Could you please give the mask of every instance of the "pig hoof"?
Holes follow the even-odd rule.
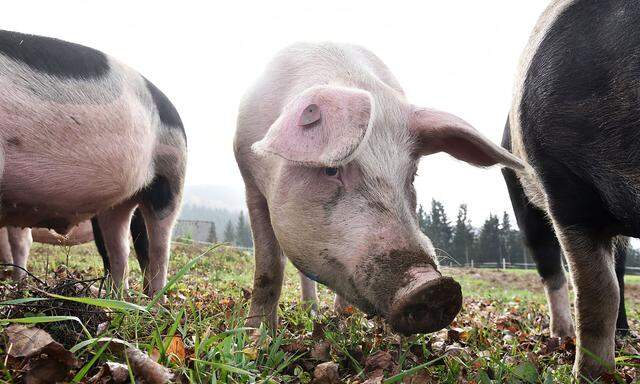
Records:
[[[390,322],[395,331],[407,335],[418,333],[428,333],[438,331],[451,323],[462,307],[462,294],[460,285],[450,277],[442,277],[428,281],[398,300],[393,304],[390,314]]]

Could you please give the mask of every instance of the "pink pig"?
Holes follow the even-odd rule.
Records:
[[[241,103],[234,146],[237,162],[243,176],[255,245],[255,266],[254,287],[248,326],[258,326],[262,320],[274,327],[277,323],[276,311],[282,284],[285,255],[305,276],[328,286],[349,302],[370,314],[379,314],[388,320],[394,329],[405,334],[436,331],[448,325],[461,309],[462,297],[459,284],[439,272],[434,250],[429,240],[419,229],[416,214],[416,198],[413,182],[420,157],[438,152],[445,152],[476,167],[499,164],[516,169],[522,168],[521,161],[485,138],[464,120],[444,112],[414,106],[407,101],[402,89],[387,67],[373,54],[361,47],[329,43],[313,44],[300,43],[292,46],[279,53]],[[315,300],[315,288],[304,278],[304,300]]]
[[[116,60],[94,49],[55,39],[0,30],[0,226],[50,228],[65,236],[73,226],[95,216],[101,226],[114,282],[126,286],[129,226],[134,209],[139,207],[146,223],[149,241],[149,265],[145,272],[147,293],[152,294],[162,288],[166,281],[171,231],[179,210],[186,167],[186,136],[178,113],[166,96],[142,75]],[[26,256],[18,255],[20,259],[26,261]]]

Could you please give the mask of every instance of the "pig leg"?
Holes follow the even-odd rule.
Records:
[[[13,264],[13,258],[11,252],[11,247],[9,241],[8,235],[8,231],[6,227],[2,227],[0,230],[0,263],[5,264]],[[8,278],[7,274],[9,270],[9,266],[2,266],[0,269],[0,279]]]
[[[109,270],[114,286],[118,291],[122,289],[126,291],[128,288],[128,258],[130,250],[129,245],[129,225],[135,204],[128,202],[102,212],[96,216],[104,247],[108,260],[105,266],[108,264]]]
[[[301,288],[302,293],[301,298],[304,305],[310,305],[311,310],[316,310],[318,301],[317,294],[316,282],[312,280],[306,276],[301,272],[299,272]]]
[[[145,293],[152,298],[156,293],[162,290],[166,284],[170,252],[171,238],[173,227],[178,216],[181,198],[182,186],[170,182],[168,178],[158,176],[150,186],[144,191],[142,201],[139,207],[146,229],[148,253],[139,255],[147,258],[140,263],[142,268],[146,261],[145,284]],[[136,220],[137,224],[143,223]],[[138,246],[135,250],[141,250]],[[138,237],[137,241],[143,239]]]
[[[616,321],[618,316],[619,302],[619,289],[616,277],[613,244],[612,240],[564,227],[556,223],[556,230],[569,265],[576,294],[575,302],[576,308],[577,340],[576,360],[574,366],[574,374],[578,377],[597,378],[610,369],[615,367],[614,361]]]
[[[14,264],[22,268],[14,268],[13,275],[13,279],[17,281],[21,280],[26,274],[25,270],[27,266],[27,262],[32,241],[31,230],[27,228],[7,227],[9,241],[11,250],[11,254],[13,258],[13,264]]]
[[[562,264],[562,251],[551,222],[543,211],[535,207],[528,199],[514,171],[506,168],[502,170],[508,190],[518,225],[523,236],[523,240],[528,252],[533,258],[542,281],[547,299],[550,315],[550,328],[552,337],[572,337],[575,333],[571,313],[567,282]]]
[[[624,295],[624,285],[625,267],[628,248],[628,239],[622,239],[617,241],[615,248],[615,268],[617,280],[619,288],[619,301],[620,299],[616,328],[618,335],[625,336],[629,333],[629,326],[626,314]]]
[[[136,256],[142,273],[146,276],[146,271],[149,264],[149,248],[146,226],[144,219],[139,209],[135,209],[130,227],[131,235],[136,253]],[[148,286],[149,281],[145,281],[145,286]]]
[[[269,210],[265,199],[257,189],[246,182],[247,201],[254,242],[255,265],[253,290],[249,314],[245,325],[249,327],[259,327],[263,321],[272,329],[276,329],[277,321],[277,309],[283,283],[285,260],[274,233],[270,220]]]

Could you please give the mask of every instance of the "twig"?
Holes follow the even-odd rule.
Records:
[[[81,284],[85,285],[85,287],[93,285],[88,283],[93,283],[97,281],[101,281],[105,279],[105,277],[98,277],[100,278],[96,278],[84,280],[71,280],[68,282],[52,288],[54,290],[61,290],[67,287],[72,286],[76,284]]]
[[[23,270],[24,272],[44,286],[48,286],[45,282],[33,274],[23,267],[10,263],[0,263],[0,266],[9,266]]]

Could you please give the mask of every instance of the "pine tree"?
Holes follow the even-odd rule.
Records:
[[[478,240],[478,260],[481,262],[496,262],[500,265],[502,256],[501,253],[500,228],[500,223],[498,217],[495,215],[491,214],[481,228]]]
[[[422,205],[419,205],[417,212],[419,227],[422,232],[426,234],[428,228],[430,224],[429,216],[426,213]]]
[[[468,217],[468,209],[466,204],[461,204],[457,216],[456,223],[453,230],[451,245],[451,255],[459,265],[470,265],[473,256],[475,237],[474,230]]]
[[[251,247],[253,246],[251,230],[248,224],[245,219],[244,213],[241,210],[236,226],[235,231],[235,235],[236,241],[238,246],[243,247]]]
[[[439,249],[446,252],[450,250],[451,245],[452,229],[449,222],[443,204],[433,198],[430,213],[426,221],[425,233],[431,240],[435,248]]]
[[[235,244],[236,242],[235,232],[234,227],[231,221],[232,220],[229,220],[225,228],[224,235],[224,242],[231,244]]]
[[[510,218],[507,212],[504,212],[500,229],[502,255],[509,263],[519,263],[524,262],[524,247],[519,235],[519,231],[512,229]]]
[[[214,222],[211,222],[210,225],[209,233],[206,241],[210,243],[215,243],[219,242],[217,240],[216,227]]]

